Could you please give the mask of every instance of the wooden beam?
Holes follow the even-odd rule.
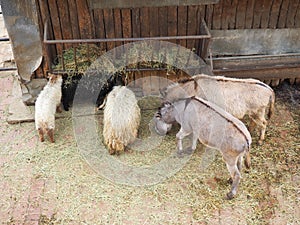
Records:
[[[211,30],[212,38],[212,51],[214,56],[220,56],[231,55],[229,56],[242,55],[279,54],[288,53],[300,53],[300,28],[295,28],[291,29],[248,29],[226,30]]]
[[[89,0],[90,4],[89,4],[92,9],[100,8],[104,9],[105,8],[134,8],[149,7],[153,7],[174,6],[184,6],[197,5],[206,4],[204,5],[211,4],[215,4],[219,2],[219,0],[151,0],[147,1],[135,0],[109,0],[111,1],[103,0]]]
[[[297,67],[293,68],[271,68],[254,70],[248,69],[250,70],[246,70],[240,71],[242,70],[230,71],[221,70],[217,69],[212,71],[215,75],[219,75],[231,77],[242,78],[253,78],[263,80],[267,80],[286,79],[290,79],[294,78],[295,79],[299,79],[300,69],[300,67]]]

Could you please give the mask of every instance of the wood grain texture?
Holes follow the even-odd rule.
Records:
[[[115,36],[114,22],[114,18],[113,9],[103,9],[104,24],[105,28],[105,38],[109,39],[110,38],[114,38]],[[115,46],[116,45],[112,42],[107,42],[107,50],[110,50],[114,48]]]
[[[76,4],[76,0],[68,0],[68,9],[70,18],[70,22],[69,26],[71,27],[72,33],[72,37],[75,39],[80,39],[80,32],[78,18],[77,8]]]
[[[80,31],[80,35],[82,39],[90,39],[94,37],[94,26],[93,28],[91,13],[90,13],[88,5],[87,0],[76,0],[78,17],[79,27]]]
[[[274,1],[271,8],[270,13],[269,25],[268,28],[272,28],[274,29],[278,27],[279,18],[282,2],[283,4],[283,0],[274,0]]]

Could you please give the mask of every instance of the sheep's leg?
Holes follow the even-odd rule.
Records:
[[[177,146],[178,152],[179,154],[183,153],[183,147],[182,142],[183,138],[189,135],[191,133],[186,132],[182,127],[176,135],[177,141]]]
[[[56,112],[61,113],[62,111],[60,107],[60,106],[59,104],[56,108]]]
[[[113,142],[109,141],[107,144],[109,150],[109,154],[111,155],[115,154],[115,151]]]
[[[241,175],[237,165],[238,158],[234,160],[235,159],[231,159],[233,158],[226,160],[226,165],[231,176],[232,181],[231,190],[228,194],[227,192],[227,199],[229,200],[233,198],[236,194],[238,189],[238,186],[240,181]]]
[[[43,128],[38,128],[39,140],[42,142],[44,142],[44,133],[42,129]]]
[[[49,137],[51,143],[54,143],[54,129],[50,128],[51,129],[47,129],[47,133]]]
[[[104,99],[102,104],[98,107],[95,109],[99,110],[103,109],[105,107],[107,100],[107,95]]]

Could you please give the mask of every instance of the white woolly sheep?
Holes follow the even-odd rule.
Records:
[[[44,134],[48,134],[49,138],[52,143],[54,142],[55,117],[56,111],[61,112],[60,107],[61,98],[62,94],[61,90],[62,82],[62,75],[56,75],[50,74],[48,83],[46,85],[40,93],[36,101],[35,106],[35,125],[38,132],[40,141],[43,142],[44,140]]]
[[[197,96],[213,103],[224,109],[231,114],[239,119],[243,119],[247,115],[251,118],[250,127],[250,133],[254,130],[255,124],[260,128],[259,144],[262,144],[265,137],[265,134],[267,123],[265,116],[267,109],[269,109],[268,114],[269,119],[274,111],[275,93],[269,86],[258,80],[254,79],[244,79],[230,78],[219,76],[212,76],[200,74],[171,85],[162,90],[161,94],[164,101],[174,102],[179,99],[193,96]]]
[[[138,133],[138,129],[140,122],[140,109],[137,103],[137,98],[136,100],[135,95],[131,90],[124,86],[115,86],[111,92],[107,95],[106,104],[104,109],[104,113],[103,124],[104,122],[103,133],[104,141],[108,148],[110,154],[119,154],[124,151],[125,147],[130,144],[133,143]]]

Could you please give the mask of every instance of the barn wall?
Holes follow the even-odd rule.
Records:
[[[220,0],[219,4],[211,5],[206,6],[206,15],[205,17],[209,27],[212,30],[243,29],[261,29],[268,28],[272,29],[279,28],[300,28],[300,0]]]
[[[41,30],[43,30],[44,23],[48,18],[49,24],[49,39],[56,39],[114,38],[123,37],[125,38],[136,37],[190,35],[200,34],[200,24],[203,17],[207,21],[208,27],[212,30],[243,29],[272,28],[300,28],[300,1],[288,0],[220,0],[218,4],[193,6],[175,6],[127,9],[96,9],[90,10],[88,4],[88,0],[36,0],[40,23]],[[195,48],[197,53],[200,54],[202,47],[200,41],[190,40],[179,40],[174,42],[190,49]],[[50,50],[52,57],[62,53],[63,50],[72,47],[72,44],[51,46]],[[105,50],[109,50],[124,43],[119,42],[113,43],[101,43],[101,48]],[[45,72],[48,68],[47,62],[43,62],[42,66],[35,74],[36,77],[43,77]]]

